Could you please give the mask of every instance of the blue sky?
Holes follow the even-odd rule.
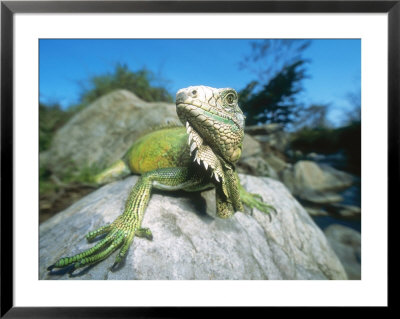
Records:
[[[127,64],[131,70],[136,71],[145,67],[166,81],[162,83],[173,95],[180,88],[199,84],[217,87],[232,87],[238,90],[243,88],[251,81],[256,79],[256,74],[248,69],[239,68],[239,64],[251,53],[250,40],[179,40],[175,39],[145,40],[82,40],[46,39],[39,42],[40,70],[40,101],[44,103],[58,103],[65,108],[79,101],[79,95],[83,86],[91,76],[112,72],[117,63]],[[321,40],[311,40],[311,45],[303,52],[303,57],[310,60],[307,66],[308,78],[303,81],[304,90],[300,99],[306,104],[330,104],[329,118],[335,125],[340,122],[344,112],[351,107],[347,98],[347,94],[359,92],[361,85],[361,40]],[[263,67],[260,63],[259,68]]]

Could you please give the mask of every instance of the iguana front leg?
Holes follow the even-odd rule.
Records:
[[[260,195],[247,192],[239,182],[237,189],[238,193],[234,193],[234,197],[227,198],[221,190],[216,189],[216,197],[217,213],[218,217],[223,218],[229,218],[237,211],[245,212],[244,211],[243,204],[251,209],[255,208],[264,213],[269,214],[272,212],[276,211],[274,207],[264,202]],[[234,206],[233,202],[239,200],[243,205],[239,206]]]
[[[48,267],[48,271],[54,268],[61,268],[72,265],[71,272],[78,268],[94,264],[106,258],[116,250],[120,248],[113,267],[120,263],[124,258],[135,236],[151,239],[152,235],[149,229],[140,227],[149,201],[152,188],[167,190],[175,190],[193,187],[202,183],[202,176],[197,174],[192,174],[188,168],[165,168],[146,173],[142,175],[131,191],[126,203],[124,211],[113,223],[104,226],[87,234],[86,238],[90,241],[103,234],[107,234],[105,238],[91,248],[87,250],[70,257],[65,257],[60,259],[54,264]]]
[[[243,204],[251,209],[256,208],[262,212],[268,214],[272,211],[276,211],[274,207],[265,203],[260,195],[247,192],[241,184],[237,173],[231,168],[227,167],[224,171],[223,178],[220,185],[217,185],[216,194],[217,215],[221,218],[227,218],[233,215],[237,211],[244,212]],[[228,196],[225,195],[227,191]]]

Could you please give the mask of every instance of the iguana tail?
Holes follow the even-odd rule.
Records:
[[[116,180],[131,174],[131,172],[129,168],[125,162],[121,159],[115,162],[110,166],[105,169],[93,177],[93,182],[97,184],[105,184]]]

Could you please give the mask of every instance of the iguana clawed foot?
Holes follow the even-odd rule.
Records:
[[[262,197],[258,194],[248,193],[240,184],[240,198],[243,204],[248,207],[252,209],[255,208],[264,213],[269,214],[272,212],[276,213],[276,209],[271,205],[268,204],[264,202]]]
[[[115,269],[117,265],[123,261],[132,242],[135,235],[139,237],[143,237],[151,240],[153,237],[151,231],[147,228],[139,228],[135,229],[128,226],[132,224],[127,220],[128,216],[124,215],[120,215],[113,223],[101,227],[91,232],[86,235],[87,240],[91,241],[101,235],[108,234],[94,246],[87,250],[70,257],[65,257],[60,259],[54,264],[48,267],[49,272],[50,271],[55,268],[63,268],[72,265],[71,269],[68,273],[72,274],[76,269],[94,264],[106,258],[119,248],[120,250],[111,269]]]

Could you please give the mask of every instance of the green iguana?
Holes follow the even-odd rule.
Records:
[[[135,236],[152,239],[152,232],[141,225],[145,210],[149,201],[152,188],[168,190],[200,191],[216,187],[216,205],[217,217],[228,218],[238,211],[244,212],[242,203],[251,208],[255,207],[261,211],[268,213],[272,207],[263,202],[259,196],[247,192],[240,184],[235,165],[241,155],[245,117],[238,105],[238,96],[235,90],[230,88],[217,89],[204,86],[192,86],[178,91],[176,95],[176,108],[179,119],[186,126],[168,127],[157,130],[139,138],[121,159],[95,177],[96,183],[102,183],[132,173],[141,174],[138,182],[134,185],[126,202],[124,212],[113,222],[87,234],[86,238],[90,241],[101,235],[106,236],[91,248],[73,256],[61,258],[47,269],[51,270],[54,268],[71,267],[70,273],[78,268],[94,264],[106,258],[116,250],[120,249],[112,268],[118,265],[124,258]]]

